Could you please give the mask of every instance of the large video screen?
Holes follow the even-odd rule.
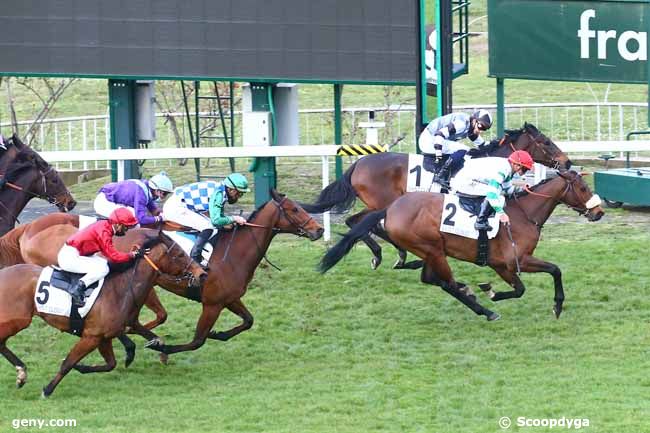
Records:
[[[0,10],[0,73],[7,75],[64,75],[94,77],[216,79],[325,82],[414,84],[416,76],[416,31],[415,20],[417,1],[371,0],[3,0]]]

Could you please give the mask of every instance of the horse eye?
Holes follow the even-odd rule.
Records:
[[[298,210],[295,206],[292,210],[292,212],[297,213],[298,213]]]

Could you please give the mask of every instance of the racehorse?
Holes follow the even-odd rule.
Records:
[[[165,289],[183,297],[202,302],[202,312],[198,320],[193,340],[189,344],[175,345],[151,344],[149,348],[168,354],[199,349],[208,338],[225,341],[252,327],[254,318],[241,300],[261,260],[266,257],[266,252],[275,235],[279,233],[291,233],[315,241],[323,235],[323,227],[308,214],[295,202],[271,189],[272,199],[251,214],[246,225],[239,227],[235,226],[232,231],[224,231],[218,234],[208,265],[208,277],[201,291],[192,291],[167,278],[160,278],[157,283]],[[242,323],[226,331],[219,332],[211,331],[221,312],[225,308],[242,318]],[[148,340],[155,341],[156,336],[152,333]]]
[[[139,259],[110,274],[105,280],[101,294],[86,317],[82,335],[64,360],[56,376],[43,390],[43,396],[50,396],[57,385],[72,368],[82,373],[105,372],[111,371],[116,364],[112,346],[112,339],[122,334],[126,326],[136,318],[145,299],[155,280],[162,275],[189,281],[192,287],[199,288],[206,275],[204,270],[189,258],[185,252],[164,233],[149,229],[133,229],[123,239],[143,249],[150,249],[143,260]],[[8,339],[29,326],[34,315],[38,315],[50,325],[62,331],[70,331],[69,318],[37,312],[34,300],[36,285],[42,268],[36,265],[22,264],[0,270],[0,352],[17,370],[17,387],[23,387],[27,378],[26,366],[6,345]],[[78,364],[83,358],[97,347],[107,364],[97,366],[87,366]]]
[[[43,267],[57,263],[57,255],[64,243],[79,227],[80,215],[62,213],[52,213],[40,217],[31,222],[17,227],[0,237],[0,268],[23,263],[35,264]],[[148,329],[152,329],[165,322],[167,318],[167,314],[156,293],[153,289],[144,304],[156,314],[156,318],[143,325]],[[165,223],[159,226],[163,230],[175,230],[179,228]],[[119,239],[115,237],[115,241],[119,243]],[[127,345],[130,343],[123,341]]]
[[[368,213],[374,210],[385,209],[399,197],[407,192],[407,184],[409,164],[409,154],[386,152],[366,156],[353,163],[339,180],[335,181],[322,190],[314,204],[301,204],[304,209],[311,213],[321,213],[336,207],[340,212],[350,209],[357,197],[365,204],[366,208],[346,219],[345,223],[351,228]],[[482,150],[474,149],[469,152],[475,157],[492,156],[507,157],[515,150],[526,150],[536,162],[552,168],[569,169],[572,163],[553,141],[540,132],[533,124],[525,123],[521,129],[507,131],[503,138],[493,141]],[[375,270],[382,261],[381,247],[368,235],[361,240],[371,249],[373,256],[371,266]],[[407,253],[399,249],[399,259],[393,267],[399,269],[403,268]],[[371,232],[391,242],[382,229],[378,227]]]
[[[489,321],[498,319],[499,315],[481,306],[465,284],[455,281],[446,256],[469,262],[476,260],[478,241],[453,234],[444,233],[440,230],[444,199],[444,194],[415,192],[407,194],[399,198],[385,210],[374,211],[355,226],[333,247],[328,251],[321,261],[320,270],[325,272],[333,266],[365,235],[380,221],[384,219],[385,228],[392,241],[400,247],[420,257],[424,263],[421,275],[422,283],[437,285],[463,303],[478,315],[485,315]],[[528,190],[517,194],[506,201],[506,209],[511,221],[511,227],[500,228],[495,238],[489,241],[489,266],[515,290],[494,293],[489,285],[482,287],[493,301],[522,297],[526,288],[517,274],[523,272],[546,272],[553,276],[555,289],[554,310],[556,317],[560,316],[564,299],[560,268],[555,264],[541,260],[533,256],[544,224],[559,203],[564,203],[591,221],[598,221],[604,214],[598,196],[593,195],[581,175],[573,171],[559,172],[558,177],[538,184]]]
[[[7,165],[2,177],[2,187],[0,191],[0,235],[5,234],[14,227],[20,213],[31,199],[35,197],[44,199],[53,204],[63,213],[74,208],[76,202],[56,170],[40,157],[37,152],[28,147],[23,147]]]

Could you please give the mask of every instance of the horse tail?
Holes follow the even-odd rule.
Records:
[[[368,234],[380,221],[386,217],[386,209],[381,209],[370,213],[358,223],[354,225],[350,231],[344,235],[342,239],[331,248],[328,251],[321,260],[318,268],[319,272],[324,273],[335,265],[348,253],[356,242]]]
[[[305,211],[309,213],[322,213],[336,207],[337,211],[341,213],[346,211],[351,208],[357,196],[356,192],[353,187],[351,181],[351,177],[358,161],[350,166],[343,175],[342,178],[331,183],[321,191],[315,203],[311,204],[299,203]]]

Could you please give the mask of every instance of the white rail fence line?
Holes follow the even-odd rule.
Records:
[[[647,105],[642,103],[550,103],[546,104],[510,104],[506,106],[506,126],[519,127],[526,121],[534,124],[554,141],[581,141],[624,140],[627,132],[646,128]],[[107,114],[95,116],[71,117],[44,120],[39,126],[36,133],[36,148],[43,151],[74,150],[98,150],[110,148],[110,128]],[[392,105],[381,107],[348,107],[343,110],[344,144],[361,143],[364,139],[363,132],[357,126],[359,122],[367,120],[368,112],[373,111],[377,114],[376,120],[386,122],[387,126],[381,133],[381,142],[389,142],[402,133],[407,137],[393,149],[402,152],[414,152],[416,139],[414,132],[415,107],[411,105]],[[301,143],[310,145],[333,143],[334,114],[332,109],[309,109],[300,111]],[[178,145],[169,125],[165,121],[165,114],[158,114],[158,137],[153,146],[159,148],[172,148]],[[172,113],[186,144],[189,143],[187,121],[184,113]],[[453,109],[468,111],[478,108],[496,109],[495,105],[459,105]],[[56,168],[90,168],[87,163],[66,161],[67,167],[60,164]],[[240,143],[241,128],[237,111],[235,121],[235,143]],[[27,128],[31,121],[21,121],[18,127]],[[7,136],[9,124],[5,123],[0,125]],[[204,141],[204,146],[212,145],[216,142]],[[94,168],[100,168],[99,162],[94,162]]]

